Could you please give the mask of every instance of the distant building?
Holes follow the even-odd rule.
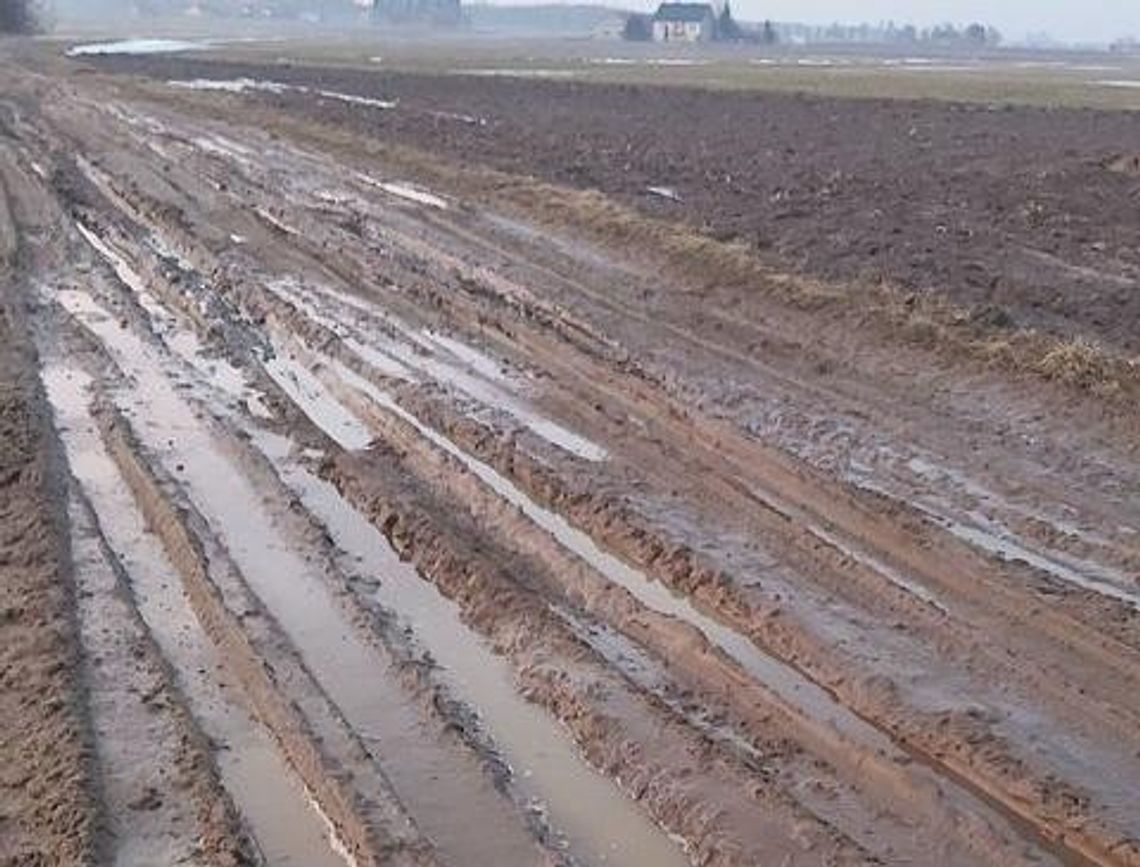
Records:
[[[716,38],[718,14],[712,3],[679,2],[662,2],[653,18],[653,40],[659,42],[673,42],[694,43],[711,41]]]

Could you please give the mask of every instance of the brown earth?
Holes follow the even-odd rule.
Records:
[[[380,111],[289,94],[259,94],[258,99],[364,135],[419,148],[439,155],[605,193],[652,215],[683,219],[720,239],[738,241],[781,266],[825,278],[893,285],[903,291],[941,296],[1000,328],[1027,327],[1100,341],[1135,355],[1140,349],[1140,226],[1134,218],[1139,190],[1123,167],[1140,134],[1137,113],[818,98],[775,94],[730,94],[687,89],[502,79],[490,86],[486,77],[413,75],[382,71],[243,64],[180,58],[117,57],[99,61],[99,67],[168,79],[249,78],[298,84],[399,102],[398,110]],[[650,186],[674,189],[680,202],[649,194]]]
[[[768,221],[759,192],[713,192],[743,157],[686,140],[664,101],[721,136],[770,124],[814,202],[821,157],[789,143],[833,115],[857,130],[866,111],[884,122],[879,149],[908,167],[904,185],[943,202],[910,167],[935,161],[902,123],[959,120],[975,139],[942,138],[946,159],[988,164],[1000,196],[1023,196],[1038,180],[1002,178],[998,132],[1019,129],[1071,183],[1075,166],[1044,130],[1087,156],[1118,191],[1132,182],[1115,164],[1131,120],[1107,114],[1090,133],[1069,113],[944,108],[387,75],[367,84],[401,98],[397,109],[341,108],[333,96],[197,93],[119,74],[96,74],[30,49],[25,67],[0,60],[11,87],[0,99],[10,284],[17,340],[1,350],[11,401],[13,503],[1,514],[5,556],[37,567],[3,574],[4,589],[46,600],[12,646],[46,648],[37,696],[5,692],[0,723],[46,717],[70,786],[1,790],[0,853],[39,844],[43,863],[91,863],[105,852],[163,863],[162,845],[132,815],[161,819],[168,787],[110,797],[109,765],[90,760],[87,714],[125,697],[86,673],[100,664],[99,617],[125,616],[148,654],[136,672],[146,702],[161,694],[193,756],[176,784],[219,807],[170,813],[170,839],[197,862],[449,864],[666,867],[759,864],[1140,865],[1140,818],[1133,797],[1140,772],[1140,451],[1129,363],[1082,340],[1132,345],[1078,310],[1033,308],[957,322],[960,311],[879,286],[873,304],[848,303],[864,268],[845,253],[821,262],[792,248],[824,233],[807,215],[790,215],[782,252],[722,242],[684,223]],[[217,66],[153,59],[113,63],[159,76],[248,73],[330,88],[350,88],[361,73]],[[95,568],[66,547],[91,531],[114,580],[82,587],[120,587],[117,605],[80,604],[86,627],[77,629],[70,570]],[[948,237],[1001,272],[1016,247],[1041,239],[1009,216],[998,239]],[[864,131],[864,152],[836,134],[817,146],[845,167],[878,165]],[[111,748],[150,731],[135,713],[118,732],[95,727],[95,755],[131,755]],[[684,202],[642,197],[671,153]],[[633,135],[628,171],[566,155],[609,148]],[[837,184],[838,205],[813,204],[824,227],[861,209]],[[482,125],[455,118],[464,99],[503,113]],[[1015,327],[1048,322],[1081,342],[1040,339]],[[138,753],[140,780],[172,763],[154,750]],[[948,276],[932,295],[973,303],[976,299]],[[51,763],[25,751],[14,766],[30,780]],[[1112,305],[1102,280],[1083,271],[1096,306]],[[1075,209],[1094,210],[1076,187],[1062,190]],[[865,195],[907,198],[878,181]]]
[[[50,419],[44,410],[34,356],[16,295],[19,291],[9,266],[4,266],[0,322],[0,540],[0,863],[8,865],[75,865],[91,863],[96,853],[98,817],[90,755],[91,737],[84,709],[79,673],[75,610],[65,523],[57,508],[65,487],[60,460],[50,440]]]

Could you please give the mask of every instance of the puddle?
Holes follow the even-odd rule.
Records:
[[[274,93],[282,93],[293,88],[289,84],[265,80],[257,80],[249,78],[238,78],[228,80],[206,79],[180,80],[171,80],[166,83],[170,86],[180,89],[218,91],[234,93],[242,93],[248,91],[264,91]]]
[[[787,666],[764,653],[746,638],[702,613],[686,600],[673,594],[668,588],[599,548],[588,535],[574,528],[561,517],[539,505],[498,472],[468,454],[398,405],[390,396],[344,366],[333,362],[333,368],[346,384],[415,427],[424,437],[455,458],[506,501],[519,509],[537,525],[548,532],[562,545],[606,577],[628,590],[641,602],[657,612],[669,615],[694,625],[747,671],[785,700],[815,718],[829,723],[838,730],[892,754],[898,753],[883,735],[834,700],[826,692]]]
[[[455,121],[469,125],[486,126],[489,121],[485,118],[459,113],[445,111],[429,110],[425,112],[431,117],[438,119]]]
[[[1140,592],[1129,589],[1129,576],[1100,564],[1056,551],[1047,554],[1033,550],[1020,543],[1014,534],[1002,524],[989,518],[976,508],[965,513],[965,521],[952,517],[943,509],[920,497],[909,497],[905,501],[936,524],[958,538],[988,553],[1010,560],[1021,560],[1061,581],[1124,602],[1140,610]],[[1021,512],[1015,505],[1005,503],[1000,497],[961,473],[915,456],[907,462],[907,468],[920,477],[944,487],[951,485],[981,503],[997,503],[1002,507]],[[851,482],[860,488],[894,499],[898,496],[871,479],[869,473],[863,472],[851,477]],[[1035,519],[1078,537],[1099,541],[1097,537],[1065,522],[1030,514]]]
[[[72,562],[76,587],[75,606],[85,661],[83,669],[95,751],[100,770],[100,792],[111,863],[126,865],[190,863],[194,858],[195,840],[178,828],[193,828],[197,824],[194,805],[184,799],[168,797],[174,792],[166,778],[179,745],[179,725],[167,707],[140,700],[140,694],[161,686],[153,668],[135,656],[148,633],[136,620],[135,611],[102,544],[86,501],[73,484],[69,507]],[[131,809],[140,793],[152,785],[159,794],[161,803],[142,811]]]
[[[225,668],[184,596],[177,574],[158,539],[149,532],[128,488],[106,450],[87,409],[90,378],[81,370],[50,366],[44,372],[45,387],[61,433],[70,466],[98,516],[103,533],[129,573],[139,611],[168,663],[198,725],[220,748],[215,754],[222,780],[270,864],[292,867],[343,867],[345,862],[330,848],[323,821],[309,807],[306,792],[277,751],[268,733],[232,697],[236,690],[220,675]]]
[[[688,864],[674,843],[648,820],[614,785],[583,762],[556,722],[517,693],[508,663],[462,623],[457,606],[419,576],[414,567],[400,560],[380,531],[347,504],[332,485],[317,478],[289,459],[290,441],[262,432],[254,435],[255,442],[277,468],[285,482],[328,529],[337,546],[352,560],[355,571],[380,580],[374,599],[412,626],[416,640],[440,664],[439,676],[455,697],[476,708],[487,731],[515,772],[514,785],[526,797],[540,801],[552,826],[568,838],[570,852],[584,864],[615,864],[660,867]]]
[[[231,460],[219,451],[208,428],[201,423],[164,372],[156,351],[108,316],[86,293],[64,290],[55,297],[100,340],[135,387],[116,396],[118,405],[134,420],[135,433],[183,488],[225,547],[249,585],[285,631],[318,682],[355,731],[368,741],[399,797],[446,860],[452,863],[534,864],[538,851],[506,800],[497,793],[471,753],[444,744],[426,727],[415,703],[406,694],[382,653],[359,637],[323,579],[284,534],[259,493]]]
[[[480,351],[458,340],[428,329],[422,329],[421,334],[437,346],[442,348],[460,360],[479,375],[491,381],[507,382],[508,378],[499,362]]]
[[[957,521],[917,506],[935,522],[957,537],[987,552],[1009,560],[1020,560],[1065,582],[1128,604],[1135,609],[1140,609],[1140,592],[1132,591],[1118,585],[1112,579],[1119,576],[1108,570],[1097,570],[1101,577],[1095,577],[1084,574],[1062,563],[1054,556],[1046,556],[1027,549],[1004,532],[1000,526],[986,520],[983,516],[974,514],[970,517],[992,528],[987,530]],[[1097,568],[1092,564],[1082,561],[1082,566],[1087,569]]]
[[[393,109],[399,104],[395,101],[376,99],[357,95],[327,90],[316,90],[315,93],[320,96],[352,104],[381,109]]]
[[[1102,80],[1094,82],[1095,85],[1104,87],[1136,89],[1140,88],[1140,80]]]
[[[172,53],[206,49],[211,47],[210,43],[170,39],[159,39],[140,38],[117,41],[76,45],[65,51],[68,57],[100,55],[128,54],[141,55],[145,54]]]
[[[322,297],[312,290],[286,281],[278,280],[267,283],[265,288],[295,307],[309,318],[338,336],[347,348],[381,373],[411,380],[415,371],[450,387],[487,406],[506,413],[544,440],[577,457],[593,462],[607,460],[608,452],[601,446],[533,410],[525,401],[508,391],[510,379],[493,359],[460,341],[428,331],[416,332],[396,320],[356,299],[349,299],[341,293],[328,292]],[[331,299],[354,311],[325,312]],[[404,340],[384,336],[386,331],[397,331]],[[346,322],[350,319],[355,323],[351,328]]]
[[[570,78],[576,75],[575,70],[546,68],[520,68],[457,68],[448,70],[448,74],[487,77],[553,78]]]
[[[325,386],[303,365],[288,356],[286,350],[275,346],[275,355],[261,362],[267,373],[298,407],[319,427],[343,448],[351,451],[363,449],[371,442],[372,436],[367,426],[332,397]]]
[[[139,304],[147,314],[153,331],[208,384],[235,401],[245,403],[257,412],[265,410],[259,404],[258,395],[250,387],[243,373],[223,359],[208,358],[196,334],[180,325],[176,317],[156,299],[138,273],[106,242],[80,221],[75,223],[76,227],[82,236],[113,269],[120,281],[130,289]]]
[[[701,66],[709,65],[709,60],[702,60],[678,58],[663,58],[659,59],[651,59],[647,61],[647,65],[654,66],[674,66],[678,67]]]
[[[382,190],[394,196],[410,201],[444,210],[448,209],[448,204],[446,200],[434,194],[409,184],[400,182],[389,182],[381,181],[364,174],[357,174],[358,179],[368,185]]]
[[[699,611],[688,600],[674,595],[668,588],[599,548],[588,535],[576,529],[560,516],[540,506],[498,472],[470,455],[398,405],[389,395],[335,361],[331,366],[347,385],[413,426],[420,434],[464,465],[467,469],[566,548],[616,584],[622,586],[647,607],[693,625],[767,689],[811,719],[822,721],[847,737],[889,759],[909,765],[916,758],[924,776],[929,769],[931,782],[937,785],[941,797],[960,804],[969,812],[990,816],[997,826],[1010,822],[1023,838],[1050,847],[1028,824],[983,793],[976,793],[919,756],[903,752],[890,738],[834,699],[830,694],[791,667],[766,654],[745,637]]]

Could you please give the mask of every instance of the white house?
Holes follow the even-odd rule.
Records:
[[[659,42],[686,42],[690,43],[710,41],[715,38],[717,19],[716,11],[711,3],[680,2],[663,2],[659,7],[653,19],[653,40]]]

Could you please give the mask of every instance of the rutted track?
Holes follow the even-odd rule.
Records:
[[[155,749],[136,770],[140,780],[170,762],[196,793],[220,792],[221,813],[163,808],[132,825],[130,797],[108,787],[102,801],[118,852],[213,839],[193,857],[322,863],[810,864],[883,862],[947,864],[1140,864],[1135,784],[1140,779],[1136,546],[1125,531],[1073,532],[1074,542],[1017,533],[1019,513],[1045,522],[1046,477],[1031,466],[1010,498],[995,490],[1024,459],[1013,448],[997,453],[1003,469],[985,482],[927,459],[946,445],[884,387],[810,377],[778,351],[764,364],[739,347],[755,316],[727,323],[719,342],[681,316],[666,274],[655,289],[636,263],[462,203],[462,190],[425,191],[383,166],[269,137],[236,123],[108,97],[113,91],[26,81],[42,108],[12,96],[15,141],[8,168],[28,183],[27,233],[53,237],[26,263],[49,393],[77,489],[70,508],[81,589],[123,596],[80,606],[80,618],[122,621],[119,649],[84,626],[84,652],[125,663],[125,639],[134,634],[167,698],[162,715],[108,734],[96,711],[122,684],[90,677],[97,750],[104,763],[124,762],[129,738],[150,724],[178,750]],[[1138,474],[1108,439],[1086,458],[1122,487]],[[831,405],[859,410],[839,446],[811,431]],[[1103,510],[1077,472],[1067,497],[1083,526]],[[768,397],[700,389],[738,377],[773,389]],[[759,443],[752,423],[780,410],[794,421]],[[963,481],[920,496],[906,490],[922,475]],[[1018,565],[993,559],[993,538],[1028,555]],[[270,808],[251,791],[268,787],[281,800]],[[1120,528],[1140,516],[1125,495]],[[911,455],[898,431],[918,432]],[[803,312],[772,310],[787,325]]]

